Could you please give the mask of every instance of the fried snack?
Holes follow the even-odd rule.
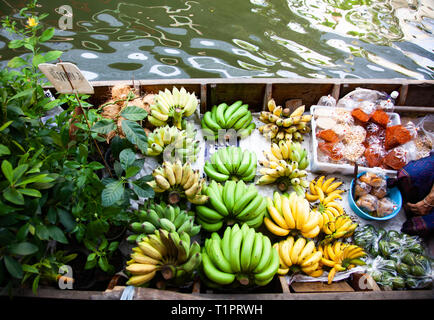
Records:
[[[378,187],[384,184],[384,179],[374,173],[370,172],[366,172],[366,173],[362,175],[359,179],[362,182],[364,182],[375,188],[376,187]]]
[[[382,110],[375,110],[371,116],[371,121],[380,126],[386,128],[390,120],[388,115]]]
[[[369,115],[364,112],[359,108],[355,108],[351,113],[351,114],[354,118],[362,123],[367,123],[370,119],[370,115]]]
[[[403,148],[398,147],[388,152],[388,153],[383,160],[383,164],[387,167],[395,170],[399,170],[405,166],[407,162],[406,159],[406,152]]]
[[[389,150],[394,148],[400,145],[404,144],[408,142],[413,138],[409,130],[404,127],[405,126],[400,125],[396,125],[394,126],[390,126],[386,128],[385,142],[385,146],[386,150]]]
[[[327,142],[337,142],[339,141],[339,137],[338,136],[333,130],[329,129],[325,130],[323,130],[318,132],[317,135],[317,137],[326,141]]]

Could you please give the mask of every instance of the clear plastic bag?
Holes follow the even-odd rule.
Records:
[[[381,199],[385,198],[388,192],[387,188],[387,184],[386,180],[381,180],[384,181],[380,186],[372,188],[370,193],[375,196],[379,199]]]
[[[319,100],[317,104],[318,105],[322,106],[326,106],[335,107],[336,105],[336,99],[330,95],[326,95],[328,96],[322,96]]]
[[[356,204],[359,208],[368,212],[373,212],[377,211],[378,207],[378,198],[370,194],[366,194],[362,196],[356,201]]]
[[[368,184],[364,182],[358,182],[355,187],[355,197],[358,198],[365,195],[369,194],[371,191],[372,187]]]
[[[390,199],[386,197],[384,197],[380,199],[379,198],[377,210],[377,214],[375,214],[379,217],[383,217],[386,216],[390,214],[395,210],[396,206],[396,204]]]

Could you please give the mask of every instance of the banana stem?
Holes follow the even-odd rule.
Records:
[[[171,191],[168,196],[168,202],[173,205],[178,203],[179,202],[181,198],[179,192],[175,191]]]
[[[278,182],[277,186],[280,191],[285,192],[287,191],[289,186],[288,187],[288,183],[285,182],[287,181],[281,181],[279,182]]]
[[[175,274],[175,268],[171,265],[165,265],[162,270],[161,272],[165,280],[169,280],[173,278]]]
[[[178,108],[177,107],[174,111],[173,120],[174,124],[178,129],[182,130],[182,109]]]
[[[239,282],[243,285],[247,286],[249,283],[250,282],[248,277],[246,275],[240,274],[241,275],[237,275],[237,278]]]

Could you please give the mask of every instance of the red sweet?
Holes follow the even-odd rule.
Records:
[[[319,143],[318,144],[318,148],[330,157],[333,161],[337,161],[342,159],[343,157],[343,155],[341,151],[336,148],[336,143],[332,142],[321,142]]]
[[[317,137],[322,139],[326,141],[327,142],[337,142],[339,141],[339,137],[338,136],[333,130],[329,129],[325,130],[323,130],[317,133]]]
[[[399,170],[405,166],[406,164],[405,156],[403,156],[400,152],[395,149],[393,150],[392,150],[387,154],[383,160],[383,164],[387,167],[391,168],[392,169]]]
[[[385,146],[386,150],[389,150],[394,148],[402,144],[409,142],[412,138],[410,131],[401,125],[394,125],[396,126],[391,126],[386,128],[385,142]]]
[[[369,167],[380,167],[383,161],[383,158],[380,152],[371,147],[369,147],[365,149],[364,155],[366,159],[367,163]]]
[[[371,121],[385,128],[389,122],[389,117],[386,112],[385,112],[382,110],[375,110],[371,116]]]
[[[359,108],[356,108],[352,110],[351,114],[354,118],[362,123],[367,123],[370,119],[370,115],[367,114]]]

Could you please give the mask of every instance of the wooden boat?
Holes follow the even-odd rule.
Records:
[[[248,104],[253,111],[265,110],[267,101],[272,97],[278,105],[284,105],[287,100],[294,99],[301,99],[308,110],[311,105],[315,105],[322,96],[331,95],[337,100],[357,88],[363,88],[372,89],[389,93],[396,91],[400,93],[396,102],[395,112],[410,117],[424,116],[429,113],[434,113],[434,80],[378,79],[270,79],[256,78],[254,79],[174,79],[122,81],[97,81],[91,82],[96,92],[90,97],[89,102],[96,106],[106,102],[110,94],[111,87],[118,84],[125,84],[134,87],[139,94],[156,93],[160,90],[174,86],[179,88],[183,87],[190,92],[195,92],[200,99],[200,112],[204,112],[212,106],[222,101],[229,102],[240,100]],[[338,299],[352,300],[433,299],[433,290],[427,290],[383,291],[367,274],[354,274],[351,279],[334,283],[330,285],[319,283],[297,283],[288,285],[284,277],[276,277],[268,287],[269,292],[255,291],[244,293],[233,293],[201,292],[200,283],[194,283],[191,292],[183,292],[150,288],[135,288],[134,299],[167,300],[206,300],[210,299],[227,300],[333,300]],[[115,276],[106,291],[90,291],[62,290],[54,288],[40,288],[38,292],[38,298],[60,299],[99,300],[119,300],[125,287],[116,285],[119,277]],[[21,297],[33,297],[32,289],[20,289],[15,294]]]

